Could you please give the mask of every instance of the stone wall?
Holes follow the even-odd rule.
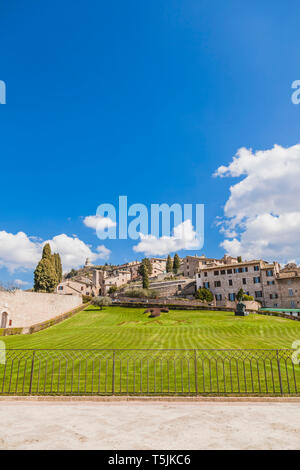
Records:
[[[6,292],[0,292],[0,324],[0,328],[11,328],[26,327],[49,320],[52,318],[64,313],[77,307],[82,304],[82,295],[64,295],[16,291],[12,293]],[[6,319],[6,325],[1,323],[3,319]]]

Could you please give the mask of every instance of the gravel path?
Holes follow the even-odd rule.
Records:
[[[70,401],[46,401],[42,402],[21,400],[15,401],[0,401],[0,421],[1,425],[0,442],[1,449],[149,449],[300,449],[300,403],[211,402],[142,402],[138,401],[132,402],[120,401],[116,402]]]

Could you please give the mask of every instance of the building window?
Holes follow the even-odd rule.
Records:
[[[219,275],[219,271],[214,271],[214,275],[216,276]]]
[[[227,269],[227,274],[232,274],[232,269]]]
[[[254,271],[259,271],[259,266],[257,265],[255,266],[254,267]]]
[[[228,298],[230,301],[234,301],[235,299],[236,294],[234,293],[229,293]]]
[[[222,276],[223,275],[226,273],[225,270],[221,270],[220,272]]]
[[[293,296],[294,294],[293,293],[293,289],[289,288],[288,290],[289,296]]]
[[[222,294],[216,294],[215,297],[216,301],[221,301],[222,299]]]
[[[260,277],[254,277],[253,280],[254,283],[260,283]]]
[[[272,294],[270,294],[270,299],[277,299],[278,298],[278,294],[276,293]]]
[[[246,278],[244,278],[242,279],[243,285],[246,285]]]
[[[215,281],[214,284],[215,287],[221,287],[221,281]]]
[[[295,308],[295,301],[291,301],[291,308]]]
[[[232,279],[229,279],[229,286],[232,286],[233,284],[233,283]]]
[[[205,288],[209,288],[210,287],[210,283],[208,282],[204,282],[204,286]]]
[[[207,277],[208,273],[206,272],[204,272],[204,276]]]
[[[267,285],[274,285],[275,283],[275,281],[273,280],[269,281],[267,281]]]
[[[198,278],[202,277],[201,276],[200,272],[198,275]]]
[[[266,272],[266,276],[270,277],[273,276],[273,270],[267,270]]]
[[[262,291],[255,291],[255,298],[261,298],[262,296]]]
[[[58,286],[58,290],[63,290],[63,286]]]

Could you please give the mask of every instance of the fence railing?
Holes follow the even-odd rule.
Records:
[[[6,351],[6,362],[0,365],[0,395],[284,395],[300,395],[300,366],[292,361],[293,350],[228,350],[214,349],[138,350],[113,349],[93,350],[71,350],[63,349],[47,350],[39,349],[31,350],[11,349]]]

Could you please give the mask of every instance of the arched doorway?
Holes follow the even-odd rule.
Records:
[[[2,328],[6,328],[7,326],[8,313],[7,312],[3,312],[1,316],[1,325],[0,327]]]

